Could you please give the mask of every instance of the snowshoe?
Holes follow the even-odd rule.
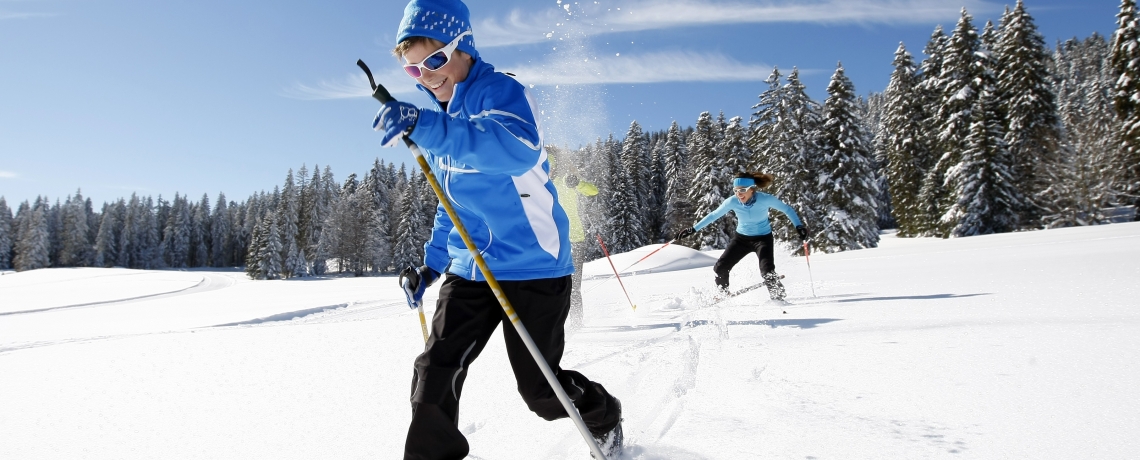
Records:
[[[605,459],[600,460],[615,460],[619,458],[623,447],[623,434],[621,421],[610,431],[600,436],[595,436],[594,438],[603,454],[605,455]],[[592,453],[591,457],[596,458]]]
[[[784,276],[772,272],[764,275],[764,283],[769,292],[771,300],[782,301],[786,298],[786,291],[780,280]]]

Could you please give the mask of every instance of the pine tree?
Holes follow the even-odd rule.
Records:
[[[21,205],[21,209],[27,209],[25,213],[18,213],[17,218],[20,226],[18,238],[15,244],[15,253],[12,267],[17,271],[24,271],[50,267],[49,253],[50,247],[48,221],[48,206],[45,198],[37,198],[35,204],[29,208],[26,201]]]
[[[1119,159],[1113,162],[1119,167],[1120,201],[1124,203],[1132,203],[1136,210],[1135,220],[1140,221],[1140,20],[1138,20],[1135,0],[1122,0],[1117,19],[1117,29],[1114,33],[1110,63],[1116,77],[1113,95],[1117,118],[1120,122],[1119,135]]]
[[[798,69],[793,68],[781,90],[780,105],[776,123],[768,129],[768,147],[762,154],[766,160],[761,165],[761,170],[775,176],[769,192],[795,209],[809,230],[814,231],[822,221],[819,184],[822,178],[822,133],[823,123],[821,106],[807,95],[805,86],[800,82]],[[788,219],[774,219],[772,223],[774,237],[789,246],[797,253],[802,253],[798,236]]]
[[[645,160],[647,147],[642,129],[637,121],[632,121],[617,158],[619,166],[614,169],[622,171],[622,178],[615,178],[609,226],[613,236],[605,241],[611,253],[627,252],[647,244],[646,232],[645,197],[648,193],[648,168]]]
[[[1033,203],[1027,198],[1040,196],[1051,184],[1048,172],[1056,169],[1061,162],[1059,151],[1062,136],[1055,95],[1050,83],[1052,79],[1047,67],[1049,56],[1045,48],[1043,37],[1039,34],[1032,18],[1025,10],[1022,0],[1018,0],[1016,7],[1003,18],[1000,37],[993,49],[996,77],[996,95],[1006,121],[1004,128],[1006,145],[1016,164],[1011,172],[1020,189],[1017,198],[1021,201],[1011,204],[1018,215],[1020,228],[1037,228],[1041,226],[1041,202]]]
[[[399,202],[399,218],[396,236],[396,244],[394,248],[393,259],[395,266],[399,268],[422,265],[424,259],[423,246],[425,240],[423,236],[425,223],[430,221],[423,213],[421,188],[415,184],[417,175],[422,176],[422,173],[415,173],[405,188]]]
[[[283,251],[281,256],[283,261],[282,276],[287,279],[307,273],[307,269],[296,265],[298,261],[304,259],[299,257],[299,252],[304,250],[298,245],[299,228],[298,219],[300,214],[299,209],[300,193],[295,185],[293,171],[289,168],[281,194],[281,199],[275,212],[279,228]]]
[[[823,148],[820,166],[819,208],[821,220],[813,230],[812,245],[824,252],[834,252],[855,249],[876,247],[878,242],[877,216],[875,203],[877,179],[871,160],[871,152],[859,121],[853,84],[845,75],[843,67],[839,63],[827,89],[829,95],[824,104],[824,115],[821,141]]]
[[[190,267],[204,267],[209,266],[209,233],[210,235],[209,222],[210,210],[208,196],[204,193],[199,203],[191,204],[190,249]]]
[[[230,215],[227,202],[224,193],[219,192],[219,194],[210,219],[210,266],[217,267],[224,267],[234,265],[230,257],[233,242]]]
[[[11,210],[8,206],[4,197],[0,195],[0,270],[7,270],[12,268],[13,246],[12,238],[13,234],[12,226],[13,218]]]
[[[1109,46],[1102,36],[1095,34],[1082,42],[1072,39],[1059,46],[1054,55],[1054,91],[1058,98],[1058,108],[1065,134],[1061,163],[1049,173],[1050,185],[1042,194],[1044,225],[1049,228],[1108,223],[1111,218],[1105,211],[1116,198],[1119,169],[1113,163],[1118,148],[1114,134],[1118,127],[1113,109],[1112,90],[1114,79],[1108,62]]]
[[[262,251],[264,244],[262,225],[254,225],[253,230],[250,235],[250,244],[248,248],[244,259],[245,263],[245,270],[248,277],[254,280],[261,280],[266,279],[265,275],[259,262],[259,255]]]
[[[372,218],[367,224],[366,250],[369,264],[373,273],[386,273],[392,271],[392,251],[389,222],[391,207],[391,178],[382,162],[376,159],[372,168],[365,180],[365,188],[370,193]]]
[[[731,179],[725,158],[717,154],[715,141],[718,136],[716,124],[708,112],[702,112],[698,118],[694,132],[688,137],[688,150],[690,154],[691,175],[689,182],[689,201],[693,203],[694,213],[692,219],[694,223],[717,209],[731,192],[729,188]],[[719,221],[704,229],[696,235],[696,248],[725,248],[731,238]]]
[[[259,272],[264,275],[264,279],[277,279],[281,277],[283,264],[282,255],[282,245],[279,227],[277,223],[276,213],[270,211],[265,213],[263,220],[263,243],[259,249],[258,254],[258,258]]]
[[[171,205],[171,212],[165,225],[164,236],[161,244],[164,262],[167,267],[174,268],[187,268],[190,261],[190,244],[191,220],[189,204],[187,198],[176,193]],[[133,211],[129,214],[128,221],[134,221]],[[132,203],[137,201],[137,197],[132,197]]]
[[[691,173],[688,169],[688,154],[679,124],[674,120],[671,124],[666,137],[663,150],[665,169],[666,188],[664,194],[664,234],[671,238],[683,229],[692,225],[692,218],[693,212],[687,199],[688,191],[688,182],[683,178],[690,177]]]
[[[924,179],[921,194],[927,215],[935,218],[928,232],[933,236],[948,237],[954,225],[941,219],[954,201],[945,179],[948,170],[961,162],[961,154],[965,150],[971,117],[970,111],[975,107],[979,92],[978,83],[980,70],[976,66],[980,43],[971,17],[964,7],[957,25],[942,51],[943,57],[941,72],[938,77],[941,93],[935,120],[937,128],[937,139],[934,145],[939,159]]]
[[[946,36],[941,25],[935,28],[923,52],[928,57],[921,62],[916,94],[917,104],[923,108],[922,127],[924,133],[922,142],[927,156],[915,159],[920,169],[925,174],[919,187],[918,217],[921,223],[919,235],[932,235],[936,233],[938,220],[942,213],[937,196],[943,192],[941,177],[934,175],[934,169],[942,155],[943,148],[939,138],[941,127],[937,114],[942,103],[942,97],[947,83],[941,78],[950,37]]]
[[[922,160],[930,155],[923,127],[925,112],[920,100],[916,95],[919,90],[919,80],[913,60],[901,42],[895,54],[894,70],[884,96],[884,112],[882,126],[876,141],[886,156],[886,173],[894,217],[897,223],[899,237],[921,236],[925,222],[919,197],[920,185],[925,174]]]
[[[1013,231],[1017,222],[1016,208],[1021,201],[1020,192],[1016,186],[1013,172],[1014,160],[1006,145],[992,75],[986,75],[984,85],[972,113],[971,129],[961,161],[947,171],[946,180],[954,202],[943,218],[953,236],[969,236]]]
[[[69,267],[88,266],[92,263],[92,245],[88,238],[89,234],[88,227],[88,218],[85,202],[79,190],[74,197],[68,197],[61,211],[62,217],[62,226],[61,245],[59,253],[59,266]]]

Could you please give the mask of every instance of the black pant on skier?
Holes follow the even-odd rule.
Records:
[[[487,283],[468,280],[448,274],[441,287],[430,337],[424,351],[415,361],[411,400],[413,415],[406,441],[404,459],[463,459],[469,452],[469,444],[458,428],[459,401],[468,368],[484,348],[495,329],[502,323],[506,350],[516,379],[518,391],[530,410],[546,420],[554,420],[568,416],[556,395],[515,329],[505,315],[497,299]],[[504,294],[511,302],[513,308],[568,395],[578,409],[586,425],[594,436],[598,437],[614,429],[621,420],[620,403],[599,384],[574,371],[561,369],[559,365],[565,346],[564,328],[570,306],[571,275],[557,278],[520,281],[499,281]]]
[[[770,298],[774,300],[783,300],[787,294],[780,280],[780,276],[774,273],[774,240],[771,233],[755,236],[751,236],[734,233],[733,237],[713,268],[716,275],[715,282],[720,289],[727,291],[729,286],[729,277],[731,269],[748,254],[755,253],[759,260],[759,269],[770,294]]]

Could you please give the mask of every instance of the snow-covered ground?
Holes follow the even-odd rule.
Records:
[[[605,260],[591,262],[585,271],[586,327],[570,338],[563,364],[599,381],[624,402],[627,459],[910,459],[927,458],[1140,459],[1140,223],[942,240],[885,237],[880,248],[811,257],[811,275],[803,258],[778,257],[777,270],[786,276],[791,305],[769,303],[762,289],[711,305],[711,263],[717,254],[668,247],[621,277],[637,310],[631,307]],[[338,459],[399,458],[409,416],[408,395],[412,361],[423,345],[418,323],[391,277],[249,281],[238,271],[143,271],[112,269],[52,269],[0,275],[0,459]],[[460,420],[476,459],[587,459],[588,449],[569,420],[546,422],[529,413],[516,394],[501,342],[495,340],[469,371]],[[733,287],[751,285],[759,276],[751,255],[733,272]],[[658,246],[613,257],[620,271]]]

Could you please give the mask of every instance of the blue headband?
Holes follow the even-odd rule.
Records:
[[[754,178],[735,178],[733,181],[733,187],[747,187],[756,185]]]

